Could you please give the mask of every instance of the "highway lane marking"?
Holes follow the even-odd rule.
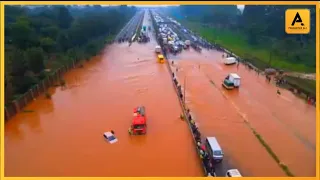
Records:
[[[297,138],[302,144],[304,144],[307,148],[312,150],[315,151],[315,145],[314,145],[308,140],[301,136],[300,133],[296,132],[298,131],[296,130],[289,125],[280,120],[279,118],[275,116],[273,112],[269,111],[266,107],[262,106],[264,110],[265,110],[274,118],[283,125],[284,125],[285,128],[291,132],[293,136]],[[238,114],[242,117],[245,123],[249,125],[250,128],[251,126],[252,128],[251,124],[249,124],[249,121],[247,117],[247,114],[243,112],[241,112],[240,108],[227,96],[225,92],[216,87],[215,83],[210,78],[208,75],[206,75],[209,79],[211,83],[212,84],[213,84],[216,89],[221,92],[221,93],[225,99],[229,100],[229,101],[235,109]]]

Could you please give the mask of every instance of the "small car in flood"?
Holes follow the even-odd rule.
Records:
[[[110,144],[113,144],[117,142],[118,140],[113,133],[108,131],[109,132],[105,132],[103,136],[104,136],[105,139],[109,141]]]
[[[231,169],[226,172],[226,177],[242,177],[242,176],[238,169]]]

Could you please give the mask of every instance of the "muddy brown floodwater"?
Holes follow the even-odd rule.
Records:
[[[316,114],[315,107],[306,104],[305,101],[295,96],[290,92],[285,90],[281,90],[281,95],[276,95],[277,87],[266,82],[264,76],[257,74],[254,70],[249,71],[245,66],[241,65],[225,66],[222,62],[222,53],[213,50],[209,51],[203,50],[202,54],[189,50],[172,58],[176,60],[176,66],[179,67],[178,76],[181,82],[186,78],[186,101],[195,115],[199,124],[201,130],[205,136],[216,136],[219,142],[224,150],[229,163],[240,169],[246,176],[286,176],[280,168],[267,152],[243,121],[248,121],[253,128],[258,132],[277,155],[282,163],[286,164],[295,176],[316,176],[316,154],[315,150],[316,134]],[[237,73],[241,78],[241,87],[237,90],[227,91],[221,85],[224,78],[231,72]]]
[[[19,113],[5,124],[5,176],[204,176],[196,153],[190,132],[185,122],[180,120],[181,109],[166,65],[157,63],[154,53],[155,42],[153,37],[149,44],[133,44],[129,48],[127,43],[110,45],[105,51],[103,56],[94,58],[81,69],[76,69],[69,72],[64,77],[69,87],[63,91],[59,88],[50,90],[53,95],[51,100],[46,99],[42,96],[28,105],[25,109],[35,111],[27,113]],[[129,136],[127,132],[133,117],[133,108],[139,105],[145,105],[148,118],[148,131],[146,136]],[[113,129],[119,141],[114,144],[107,143],[103,137],[103,133]]]

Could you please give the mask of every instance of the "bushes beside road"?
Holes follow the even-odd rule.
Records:
[[[7,103],[23,94],[31,87],[39,82],[47,76],[48,72],[52,72],[61,67],[70,63],[75,60],[85,60],[97,54],[106,44],[112,41],[114,36],[135,12],[135,8],[125,6],[115,7],[87,6],[84,7],[72,6],[5,6],[5,97],[5,102]]]

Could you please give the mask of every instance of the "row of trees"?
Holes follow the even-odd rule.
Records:
[[[306,6],[298,5],[300,6],[286,5],[246,5],[242,13],[235,5],[185,5],[177,7],[171,7],[167,9],[173,16],[180,20],[196,21],[208,26],[213,26],[214,28],[227,29],[241,34],[246,37],[248,44],[255,46],[261,46],[271,50],[272,53],[285,58],[284,60],[307,65],[309,67],[316,68],[315,58],[316,52],[315,48],[316,14],[316,7],[311,5]],[[311,12],[311,30],[310,34],[302,35],[290,35],[285,33],[285,11],[289,8],[308,8]]]
[[[118,32],[136,11],[136,7],[119,6],[115,7],[87,6],[5,6],[5,76],[6,102],[8,102],[16,97],[16,96],[25,92],[33,85],[37,83],[46,76],[46,68],[52,71],[73,60],[87,59],[99,52],[106,42],[106,40],[110,41],[114,35]]]

